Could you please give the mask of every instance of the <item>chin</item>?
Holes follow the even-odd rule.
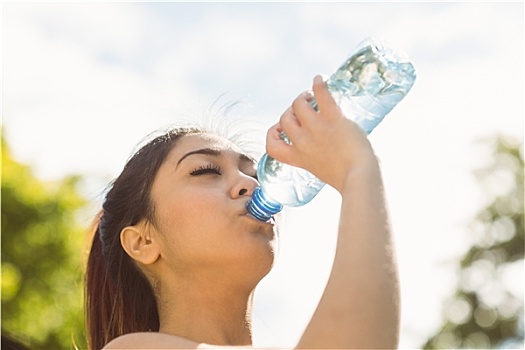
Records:
[[[259,265],[261,271],[260,274],[261,275],[260,279],[264,278],[272,269],[274,265],[275,261],[276,253],[276,243],[275,239],[270,241],[269,241],[267,245],[267,250],[265,255],[258,263],[258,267]]]
[[[243,264],[244,268],[243,269],[245,276],[250,275],[249,279],[251,279],[253,284],[258,284],[272,269],[274,265],[275,257],[275,253],[273,241],[269,241],[266,245],[264,250],[257,250],[257,252],[253,252],[251,256],[247,257],[248,261]]]

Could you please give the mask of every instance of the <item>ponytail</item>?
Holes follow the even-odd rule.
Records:
[[[158,331],[159,325],[158,315],[155,297],[150,284],[125,253],[115,260],[120,260],[114,274],[111,274],[103,254],[102,243],[100,237],[100,225],[97,225],[87,264],[86,281],[86,319],[88,339],[88,348],[93,349],[100,349],[114,338],[131,332],[150,331]]]

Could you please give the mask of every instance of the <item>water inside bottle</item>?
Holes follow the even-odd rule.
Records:
[[[381,122],[385,115],[389,113],[396,104],[401,101],[411,88],[415,80],[415,70],[410,61],[399,52],[384,46],[378,42],[369,41],[362,42],[361,48],[348,58],[330,78],[327,82],[328,88],[336,101],[346,116],[354,121],[364,129],[368,134]]]
[[[309,172],[302,169],[291,166],[280,162],[265,154],[258,165],[263,168],[258,171],[259,181],[265,184],[265,193],[270,196],[273,201],[289,206],[300,206],[310,201],[319,191],[325,184]]]

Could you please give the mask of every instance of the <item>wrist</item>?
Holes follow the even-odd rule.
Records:
[[[336,188],[340,193],[342,195],[351,191],[357,187],[361,188],[366,185],[369,186],[381,186],[382,181],[381,176],[380,168],[378,160],[373,154],[372,156],[357,165],[353,166],[347,173],[342,183],[339,188]]]

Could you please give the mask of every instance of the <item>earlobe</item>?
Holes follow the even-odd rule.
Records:
[[[144,224],[140,224],[138,225],[125,227],[121,232],[120,236],[121,244],[123,248],[129,256],[138,262],[147,265],[154,263],[160,256],[156,242],[152,238],[148,229],[148,225]]]

